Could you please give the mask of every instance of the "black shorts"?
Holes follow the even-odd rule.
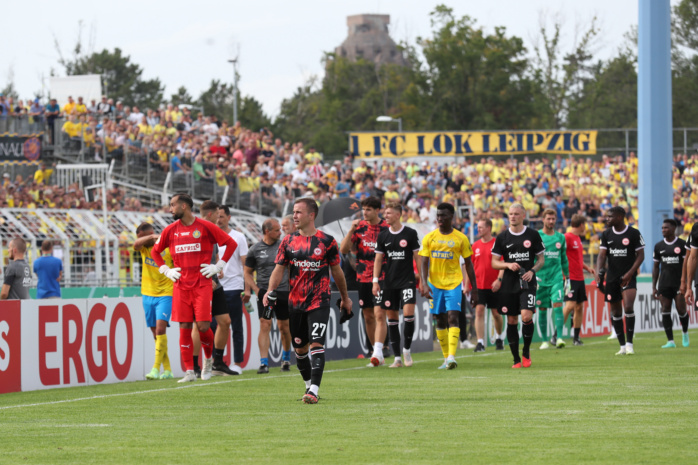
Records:
[[[396,311],[402,308],[407,304],[416,304],[416,287],[411,287],[403,289],[388,289],[382,290],[382,300],[380,305],[382,309],[389,310],[394,310]]]
[[[377,306],[381,305],[382,300],[380,292],[378,297],[373,295],[373,283],[358,283],[359,307],[363,309],[366,308],[373,308]]]
[[[536,293],[535,289],[529,289],[527,290],[522,290],[518,293],[508,293],[500,295],[499,302],[500,307],[497,309],[500,314],[506,316],[519,316],[522,310],[528,310],[535,313],[536,297]]]
[[[587,302],[586,286],[585,281],[581,280],[570,280],[570,288],[564,298],[564,301],[569,301],[578,303]]]
[[[625,288],[621,288],[621,280],[620,278],[610,282],[607,281],[605,287],[605,298],[607,302],[618,302],[623,300],[622,292],[629,289],[636,289],[637,286],[636,281],[636,277],[633,277]]]
[[[290,312],[289,324],[293,348],[303,348],[310,343],[318,343],[324,347],[329,319],[330,311],[330,307],[312,310],[308,312]]]
[[[673,301],[679,294],[679,288],[677,287],[675,288],[659,288],[658,291],[659,295]]]
[[[499,292],[494,292],[490,289],[477,289],[478,301],[478,305],[484,305],[490,309],[499,309]]]
[[[288,305],[289,291],[276,291],[277,297],[277,301],[271,316],[270,321],[274,316],[278,320],[289,320],[289,309]],[[260,319],[264,319],[264,310],[263,299],[267,291],[268,290],[260,288],[258,294],[257,307]]]
[[[212,309],[212,316],[214,317],[220,315],[227,314],[228,312],[227,303],[223,287],[222,286],[213,291],[212,296],[212,303],[211,301]]]

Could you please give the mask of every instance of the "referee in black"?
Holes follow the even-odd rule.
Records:
[[[654,246],[653,259],[654,263],[652,275],[652,281],[653,297],[661,302],[662,314],[662,321],[668,342],[661,348],[676,348],[673,338],[672,305],[675,302],[683,332],[682,342],[684,347],[689,347],[688,329],[689,325],[689,316],[687,312],[684,296],[680,291],[681,278],[686,251],[686,243],[675,235],[678,224],[675,219],[664,219],[662,226],[662,233],[663,239]]]
[[[608,268],[605,279],[606,283],[603,290],[606,302],[610,305],[613,325],[621,348],[616,355],[634,355],[633,340],[635,324],[634,304],[637,290],[636,278],[638,270],[645,257],[644,249],[645,245],[644,240],[638,230],[625,224],[626,212],[622,207],[616,206],[611,208],[606,212],[605,219],[607,228],[601,235],[600,251],[597,260],[597,273],[596,280],[598,286],[603,286],[601,272],[605,267],[608,260]],[[625,312],[625,325],[627,333],[627,344],[623,323],[623,312]]]

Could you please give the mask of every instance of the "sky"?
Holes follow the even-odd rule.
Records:
[[[273,117],[278,114],[282,100],[289,97],[313,75],[323,77],[322,57],[324,52],[332,51],[347,38],[346,16],[370,13],[388,14],[391,18],[390,33],[396,42],[403,40],[414,43],[417,37],[431,35],[430,13],[439,3],[452,7],[457,18],[467,14],[491,33],[496,26],[504,26],[509,34],[523,38],[531,56],[542,14],[551,24],[554,17],[560,17],[565,25],[563,40],[568,50],[573,46],[576,29],[588,24],[595,15],[599,20],[601,34],[594,51],[596,58],[605,59],[613,56],[624,41],[623,35],[638,21],[638,0],[440,0],[267,1],[197,1],[169,0],[101,2],[72,0],[68,9],[63,2],[40,0],[33,2],[8,1],[3,7],[3,44],[0,48],[0,89],[11,79],[21,98],[31,97],[38,92],[48,93],[48,78],[53,68],[58,75],[64,75],[54,43],[58,42],[64,56],[70,57],[76,43],[81,20],[83,44],[93,51],[119,48],[143,69],[143,78],[159,78],[164,85],[167,99],[182,85],[196,98],[215,79],[232,83],[233,69],[228,60],[237,57],[239,61],[240,91],[262,102],[265,113]]]

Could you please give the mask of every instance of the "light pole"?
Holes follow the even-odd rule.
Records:
[[[397,122],[398,124],[398,131],[402,133],[402,119],[400,118],[393,118],[389,116],[378,116],[376,119],[377,122]]]
[[[237,93],[238,81],[237,62],[237,58],[228,60],[233,66],[234,71],[233,88],[233,126],[238,120],[238,112]]]

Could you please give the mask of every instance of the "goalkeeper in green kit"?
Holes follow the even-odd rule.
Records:
[[[564,323],[563,304],[565,281],[569,273],[566,246],[565,236],[554,229],[557,218],[557,211],[547,208],[543,213],[543,229],[539,231],[545,247],[545,261],[541,270],[537,273],[538,287],[536,304],[538,308],[538,324],[543,342],[539,349],[548,349],[548,308],[553,308],[556,335],[551,342],[559,348],[565,347],[565,343],[562,337],[562,332]]]

